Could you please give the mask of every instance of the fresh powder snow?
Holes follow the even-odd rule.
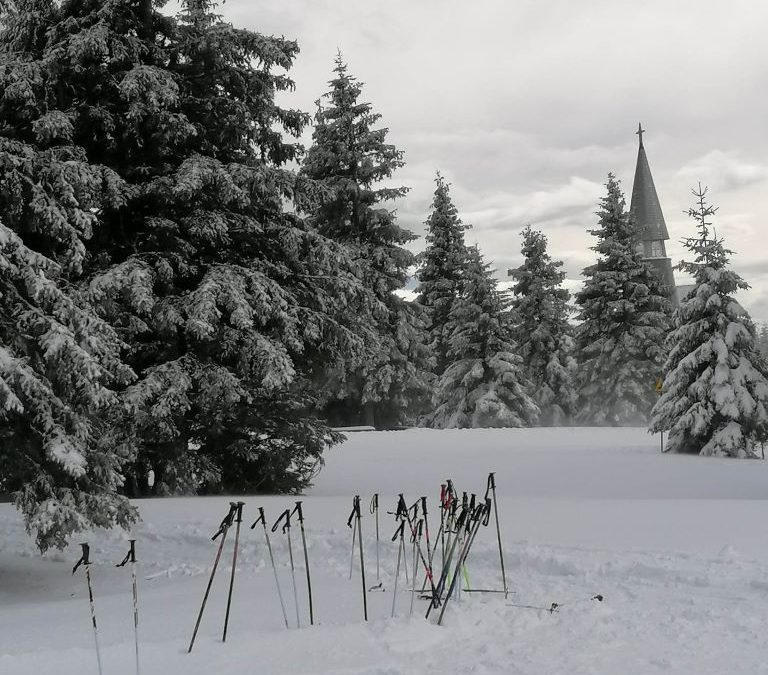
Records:
[[[711,675],[768,673],[768,465],[763,462],[660,454],[658,438],[641,429],[540,428],[534,429],[366,432],[350,433],[345,444],[327,453],[327,465],[303,500],[309,550],[316,626],[310,627],[298,522],[292,530],[302,628],[296,629],[286,538],[279,530],[270,534],[291,629],[284,626],[261,525],[249,529],[263,505],[269,526],[296,500],[290,496],[247,497],[227,641],[221,642],[234,536],[230,531],[192,654],[186,652],[218,544],[210,539],[228,509],[228,497],[150,499],[137,501],[143,520],[130,534],[117,530],[88,533],[64,551],[38,555],[13,505],[0,504],[0,673],[11,675],[88,675],[98,673],[83,568],[72,576],[71,569],[80,554],[79,540],[90,542],[96,616],[105,675],[135,674],[130,569],[117,567],[135,537],[139,586],[141,674],[146,675],[343,674],[392,675],[475,673],[650,675],[656,673]],[[397,546],[391,542],[397,494],[403,492],[409,504],[427,494],[432,536],[440,525],[437,501],[441,482],[450,477],[459,489],[484,494],[488,471],[496,471],[499,513],[510,594],[463,594],[448,606],[442,628],[423,618],[427,602],[418,599],[409,618],[410,592],[401,574],[394,619],[390,618]],[[345,526],[355,493],[361,495],[367,586],[376,585],[374,521],[367,507],[374,492],[380,493],[380,576],[384,590],[367,593],[369,622],[364,623],[357,551],[349,581],[352,532]],[[468,576],[473,588],[501,589],[494,521],[479,533],[468,562]],[[554,602],[562,606],[554,614],[546,610]]]

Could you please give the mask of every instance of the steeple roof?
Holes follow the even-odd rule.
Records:
[[[642,138],[644,131],[640,124],[637,133],[639,137],[639,147],[630,208],[635,222],[640,229],[642,241],[663,240],[669,239],[668,232],[649,166]]]

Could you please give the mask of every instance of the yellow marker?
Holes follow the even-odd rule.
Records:
[[[663,389],[663,379],[661,378],[657,378],[655,384],[655,389],[656,393],[660,395],[662,393]]]

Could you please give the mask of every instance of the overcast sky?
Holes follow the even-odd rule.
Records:
[[[218,10],[236,25],[297,39],[302,49],[292,73],[298,89],[283,102],[310,112],[327,86],[337,48],[341,49],[352,73],[365,83],[364,96],[382,116],[392,142],[405,151],[406,167],[397,173],[397,182],[413,189],[398,207],[400,223],[422,235],[432,196],[434,172],[439,169],[453,183],[453,198],[465,222],[473,224],[468,241],[477,243],[504,279],[508,268],[519,264],[520,231],[528,222],[548,234],[552,255],[565,261],[570,285],[577,284],[584,266],[590,263],[594,214],[608,172],[613,171],[622,182],[629,203],[636,156],[638,121],[646,128],[645,145],[671,238],[667,247],[675,263],[684,255],[679,240],[693,232],[693,222],[682,212],[692,204],[690,189],[700,180],[709,186],[713,202],[720,207],[714,225],[734,253],[732,264],[753,287],[740,297],[757,321],[768,320],[768,141],[765,129],[768,122],[768,3],[757,0],[633,0],[228,0]]]

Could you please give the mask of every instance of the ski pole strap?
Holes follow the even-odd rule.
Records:
[[[222,520],[218,529],[211,539],[214,540],[226,532],[231,525],[233,521],[237,507],[236,503],[230,501],[230,508],[228,513]]]
[[[357,494],[353,499],[353,507],[347,522],[347,526],[351,528],[353,519],[361,517],[360,510],[360,498]]]
[[[391,539],[391,541],[395,542],[398,538],[398,537],[402,538],[404,534],[404,530],[405,522],[406,521],[402,520],[399,525]]]
[[[417,539],[421,539],[423,531],[423,523],[425,522],[421,518],[414,527],[412,531],[411,542],[415,542]]]
[[[259,516],[256,521],[252,524],[250,529],[254,529],[255,528],[257,524],[262,523],[266,526],[265,515],[263,507],[258,507],[259,515]]]
[[[230,502],[230,507],[234,509],[234,514],[235,516],[234,521],[240,523],[238,522],[242,522],[242,513],[245,502],[239,501],[237,502]]]
[[[117,563],[116,567],[122,567],[129,563],[136,563],[135,550],[135,540],[129,540],[130,548],[123,560],[118,564]]]
[[[491,472],[488,476],[485,497],[488,497],[489,491],[495,490],[496,486],[495,481],[495,473]]]
[[[371,514],[373,514],[378,510],[379,502],[379,497],[378,493],[374,493],[370,503],[370,507],[369,510]]]
[[[413,518],[415,521],[418,517],[418,513],[420,500],[417,499],[411,506],[408,510],[409,512],[413,512]]]
[[[401,492],[399,495],[398,502],[395,515],[396,515],[396,518],[407,518],[408,512],[409,510],[405,502],[404,496]]]
[[[491,499],[488,497],[486,497],[484,506],[485,512],[483,517],[482,526],[488,526],[490,520],[491,510]]]
[[[295,506],[292,512],[297,514],[298,521],[303,524],[303,520],[302,501],[296,501]]]
[[[89,566],[92,563],[89,559],[89,545],[86,543],[81,543],[82,553],[80,559],[77,561],[72,570],[73,575],[81,565]]]
[[[285,519],[285,524],[283,525],[282,532],[284,533],[290,529],[290,517],[291,513],[289,509],[286,509],[279,517],[274,524],[271,529],[272,533],[276,532],[282,520]]]

